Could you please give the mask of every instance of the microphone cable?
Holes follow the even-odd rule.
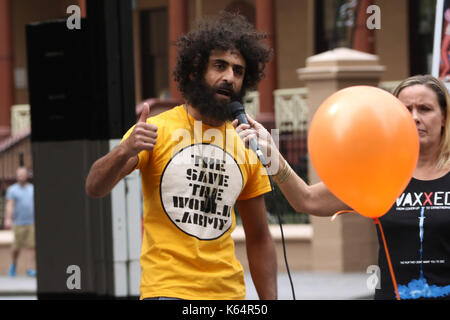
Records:
[[[269,177],[270,184],[271,188],[272,197],[275,201],[274,184],[271,175],[269,174],[268,165],[262,153],[259,149],[256,141],[252,139],[249,142],[249,149],[253,150],[256,154],[258,159],[263,166],[266,170]],[[234,101],[229,104],[230,111],[234,119],[237,119],[239,124],[243,123],[248,124],[247,118],[245,114],[245,109],[242,104],[238,101]],[[283,252],[286,268],[288,275],[291,287],[293,298],[293,300],[296,300],[294,287],[288,263],[287,258],[286,248],[284,234],[281,217],[279,211],[275,210],[277,212],[278,220],[280,227],[282,243]]]
[[[287,257],[287,253],[286,249],[284,233],[282,223],[281,215],[279,211],[280,210],[275,210],[277,215],[278,221],[280,228],[281,235],[282,245],[284,260],[292,292],[293,300],[297,300],[296,299],[295,291],[291,275]],[[265,168],[269,177],[269,179],[271,187],[271,192],[272,198],[275,204],[275,193],[273,179],[268,170],[267,164],[264,164],[261,162]]]

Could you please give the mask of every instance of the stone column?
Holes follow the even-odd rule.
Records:
[[[182,96],[178,89],[177,84],[174,80],[172,75],[176,64],[177,53],[177,49],[175,45],[181,35],[187,32],[187,4],[186,0],[169,0],[169,67],[170,95],[172,99],[182,99]]]
[[[10,0],[0,0],[0,140],[10,135],[11,117],[10,107],[14,104],[13,67],[12,29],[11,24],[11,4]]]
[[[257,118],[257,120],[265,126],[269,131],[275,127],[274,106],[274,98],[273,93],[276,88],[277,90],[277,68],[276,57],[275,54],[272,60],[266,67],[265,72],[265,78],[263,78],[258,87],[259,94],[260,112]],[[260,32],[264,32],[268,34],[267,45],[276,51],[276,46],[275,11],[275,0],[256,0],[256,27]]]
[[[310,217],[313,228],[312,255],[312,270],[346,272],[366,272],[368,265],[377,265],[377,249],[376,228],[372,221],[357,214],[345,214],[340,216],[332,223],[329,218]],[[382,74],[385,68],[379,64],[379,60],[377,56],[345,48],[339,48],[307,58],[306,67],[298,70],[299,78],[305,82],[308,89],[308,103],[310,111],[310,121],[323,101],[332,94],[343,88],[356,85],[363,85],[378,86]],[[319,179],[310,160],[308,166],[308,173],[311,184],[318,183]]]

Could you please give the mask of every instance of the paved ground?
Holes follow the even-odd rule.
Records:
[[[294,272],[292,276],[297,300],[343,300],[366,299],[372,299],[373,291],[368,289],[366,283],[369,274],[361,273],[329,273],[307,272]],[[0,300],[25,300],[36,299],[36,290],[37,288],[36,279],[24,276],[20,276],[13,278],[6,276],[0,276]],[[279,300],[292,300],[292,293],[291,288],[287,274],[278,274]],[[245,274],[245,279],[247,286],[247,300],[253,300],[259,299],[249,274]]]
[[[25,276],[20,276],[12,277],[1,275],[0,278],[0,300],[31,300],[29,299],[36,300],[36,295],[37,285],[36,278],[33,278]]]
[[[374,290],[369,290],[366,283],[369,275],[365,273],[340,273],[306,272],[293,272],[292,277],[296,300],[344,300],[367,299],[373,299]],[[292,300],[293,298],[290,282],[287,274],[278,274],[278,298],[281,300]],[[246,274],[245,278],[247,285],[247,300],[259,299],[249,274]]]

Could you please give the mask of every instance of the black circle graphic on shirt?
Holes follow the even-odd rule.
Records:
[[[232,227],[232,212],[233,206],[243,187],[243,176],[240,168],[234,157],[227,152],[224,153],[223,149],[213,144],[200,143],[185,147],[176,153],[167,164],[162,173],[160,183],[160,197],[163,210],[174,225],[185,233],[200,240],[213,240],[219,238]],[[215,195],[209,206],[206,200],[208,195]]]

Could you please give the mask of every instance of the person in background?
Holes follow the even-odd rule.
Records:
[[[5,229],[13,229],[14,235],[14,241],[12,245],[12,262],[9,269],[9,275],[12,277],[16,275],[17,262],[21,250],[24,250],[27,257],[27,274],[34,277],[37,274],[34,268],[35,262],[35,247],[34,224],[34,185],[28,182],[28,171],[26,167],[21,167],[16,170],[16,178],[17,182],[9,187],[6,193],[5,218],[4,225]]]

